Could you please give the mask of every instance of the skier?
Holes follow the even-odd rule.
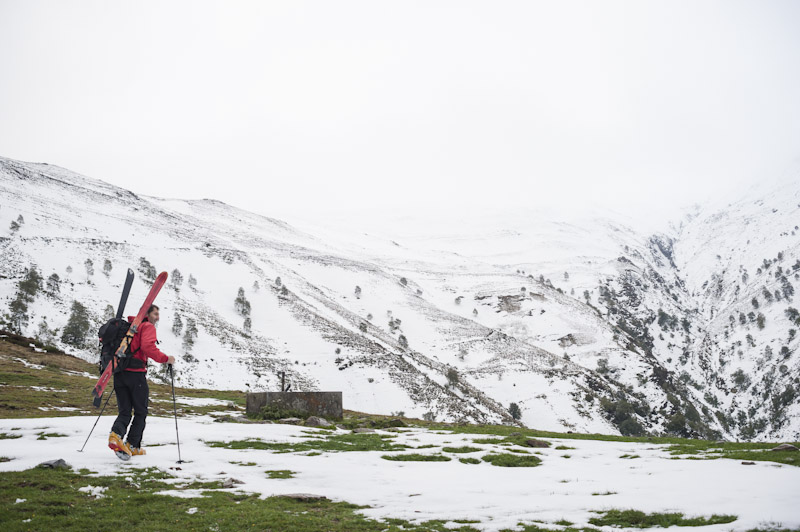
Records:
[[[117,396],[118,414],[109,437],[108,446],[121,458],[126,460],[133,456],[146,454],[145,450],[140,447],[148,411],[149,391],[146,376],[148,359],[172,365],[176,362],[174,356],[168,356],[158,349],[155,324],[159,321],[159,306],[150,305],[146,317],[142,322],[132,340],[130,348],[132,354],[125,369],[114,374],[114,390]],[[127,441],[123,443],[123,438],[127,431]],[[132,322],[134,316],[127,319]],[[135,414],[131,417],[131,408]],[[131,424],[129,433],[127,427]]]

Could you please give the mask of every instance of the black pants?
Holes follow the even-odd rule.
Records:
[[[133,418],[127,440],[132,447],[140,447],[148,411],[149,389],[145,372],[124,371],[114,374],[114,389],[117,397],[118,415],[111,430],[123,438],[128,430],[128,426]],[[130,414],[133,408],[134,416]]]

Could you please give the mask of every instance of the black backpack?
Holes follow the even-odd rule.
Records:
[[[112,318],[100,327],[98,334],[101,348],[99,364],[99,371],[102,374],[115,355],[130,327],[130,323],[126,320],[117,318]],[[137,350],[132,352],[129,345],[125,352],[125,356],[118,360],[114,371],[115,373],[123,370],[127,368],[144,368],[144,365],[141,360],[133,358],[133,356]]]

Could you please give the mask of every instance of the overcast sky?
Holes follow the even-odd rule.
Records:
[[[419,205],[533,205],[545,201],[570,205],[682,205],[774,175],[800,163],[800,1],[571,2],[302,1],[68,1],[0,0],[0,156],[56,164],[145,194],[189,198],[211,197],[270,215],[400,207],[412,210]]]

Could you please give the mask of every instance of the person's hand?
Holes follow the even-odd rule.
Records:
[[[175,363],[175,357],[173,356],[168,356],[167,364],[172,365],[176,364]]]

